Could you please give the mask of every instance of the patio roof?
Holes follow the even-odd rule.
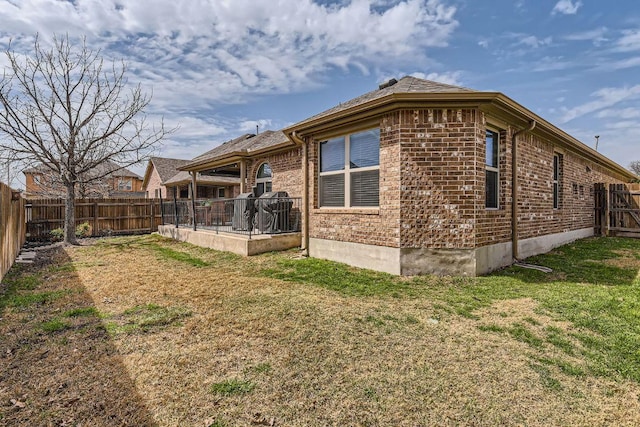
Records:
[[[184,171],[203,170],[217,166],[234,162],[240,159],[256,155],[264,151],[271,151],[279,148],[292,146],[293,144],[281,130],[276,131],[268,130],[257,135],[251,134],[246,134],[232,140],[226,142],[199,156],[195,157],[192,161],[178,168]]]
[[[236,177],[209,175],[203,175],[198,173],[196,177],[196,183],[199,185],[214,185],[219,186],[240,185],[240,178]],[[180,171],[169,180],[165,182],[165,186],[173,186],[191,183],[192,182],[192,178],[189,172],[185,171]]]

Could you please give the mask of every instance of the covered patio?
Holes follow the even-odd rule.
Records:
[[[288,249],[301,246],[301,198],[286,197],[281,192],[268,192],[255,199],[252,193],[245,193],[236,198],[221,200],[199,199],[163,201],[162,206],[162,225],[158,227],[158,232],[163,236],[213,249],[228,251],[247,256],[271,251]]]

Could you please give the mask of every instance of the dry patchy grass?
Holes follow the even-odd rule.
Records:
[[[39,283],[15,292],[23,294],[65,291],[49,301],[1,307],[0,424],[17,425],[290,426],[637,425],[640,421],[639,384],[587,374],[578,339],[571,338],[572,324],[549,315],[532,298],[502,299],[463,316],[428,290],[430,286],[455,286],[457,278],[423,279],[419,289],[404,294],[352,295],[318,286],[266,277],[261,273],[277,259],[295,259],[297,254],[268,255],[247,259],[148,236],[104,240],[91,246],[73,247],[51,255],[51,263],[13,272],[10,280],[38,276]],[[57,321],[44,331],[43,323]]]

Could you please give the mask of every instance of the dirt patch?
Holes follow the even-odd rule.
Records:
[[[483,330],[479,326],[493,325],[506,330],[518,322],[542,338],[550,326],[568,332],[572,327],[542,314],[533,300],[505,300],[477,313],[478,319],[463,318],[437,310],[428,298],[348,297],[322,288],[262,278],[256,273],[270,255],[249,260],[148,237],[102,240],[97,245],[66,248],[49,266],[39,265],[42,282],[33,292],[72,291],[59,298],[36,306],[4,308],[1,318],[0,421],[12,425],[302,426],[559,425],[637,425],[640,419],[637,384],[608,382],[598,378],[572,376],[535,360],[538,350],[509,333]],[[93,306],[98,315],[65,317],[65,311]],[[155,312],[161,319],[148,328],[123,327],[137,324]],[[46,333],[42,324],[57,319],[67,324],[62,329]],[[184,258],[166,258],[156,245],[186,253]],[[193,267],[192,258],[201,259],[203,267]]]

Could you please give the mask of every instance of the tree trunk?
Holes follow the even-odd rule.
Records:
[[[75,232],[76,231],[75,220],[75,184],[66,184],[66,188],[67,192],[65,203],[65,213],[64,236],[64,242],[67,244],[76,245],[77,243]]]

